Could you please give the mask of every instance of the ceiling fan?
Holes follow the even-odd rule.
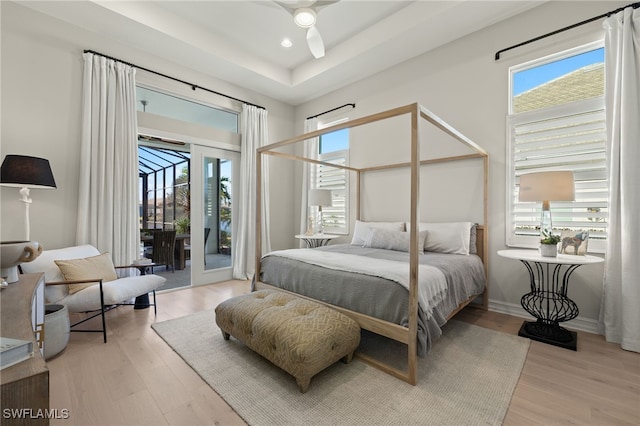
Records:
[[[323,8],[339,1],[340,0],[311,0],[283,1],[273,0],[280,6],[286,10],[294,17],[294,21],[299,27],[308,29],[306,37],[309,48],[311,52],[316,59],[321,58],[325,55],[325,49],[323,40],[319,32],[315,26],[318,11]]]

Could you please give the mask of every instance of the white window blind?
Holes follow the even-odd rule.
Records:
[[[349,234],[348,223],[348,202],[349,172],[345,169],[323,165],[318,165],[316,169],[316,183],[315,187],[319,189],[327,189],[332,191],[332,206],[328,207],[323,207],[323,225],[325,233],[344,234]],[[333,164],[344,166],[348,161],[348,150],[342,150],[319,155],[319,160]]]
[[[550,202],[554,233],[559,233],[564,230],[589,230],[589,251],[604,251],[608,211],[608,187],[606,167],[604,97],[509,116],[508,120],[509,144],[510,152],[508,158],[510,170],[508,174],[509,182],[507,229],[507,245],[538,247],[541,203],[518,202],[519,176],[525,173],[545,171],[570,170],[574,171],[575,189],[575,202]]]

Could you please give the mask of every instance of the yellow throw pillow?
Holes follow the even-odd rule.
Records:
[[[102,278],[103,282],[112,281],[118,279],[111,257],[109,253],[104,253],[99,255],[82,259],[58,260],[54,261],[57,265],[66,281],[74,281],[92,279],[98,279]],[[69,294],[74,294],[90,286],[95,285],[95,282],[83,284],[73,284],[68,286]]]

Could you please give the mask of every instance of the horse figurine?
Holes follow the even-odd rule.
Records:
[[[573,254],[578,254],[578,250],[580,246],[588,237],[590,233],[582,231],[584,232],[577,233],[574,237],[569,236],[562,238],[562,243],[560,253],[567,254],[566,249],[567,247],[571,246],[575,249]]]

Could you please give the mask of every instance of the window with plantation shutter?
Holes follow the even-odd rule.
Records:
[[[540,86],[540,93],[548,99],[536,95],[535,88],[523,93],[527,103],[513,95],[511,108],[516,112],[508,117],[507,194],[507,211],[506,226],[507,246],[535,247],[539,245],[540,233],[541,203],[519,202],[519,177],[524,173],[567,170],[573,171],[575,184],[575,201],[562,202],[553,200],[550,204],[554,234],[560,234],[564,231],[589,231],[588,251],[605,252],[608,212],[608,188],[606,164],[606,140],[603,83],[603,78],[598,82],[593,73],[603,74],[602,64],[596,63],[581,67]],[[589,82],[594,87],[586,87]],[[524,105],[536,105],[529,108]]]
[[[328,189],[332,191],[332,206],[327,207],[323,207],[323,225],[325,233],[334,234],[348,234],[348,190],[349,186],[348,177],[348,173],[345,169],[327,166],[328,165],[318,165],[316,172],[316,188],[321,189]],[[319,159],[332,164],[341,165],[346,165],[348,161],[348,150],[342,150],[319,155]]]
[[[327,189],[332,191],[332,206],[322,208],[324,233],[349,235],[349,172],[341,168],[320,164],[315,167],[312,173],[312,187],[319,189]],[[318,147],[318,159],[324,162],[341,166],[348,165],[350,129],[341,129],[320,136]],[[345,117],[324,122],[319,124],[319,128],[329,127],[343,122],[348,119]]]

